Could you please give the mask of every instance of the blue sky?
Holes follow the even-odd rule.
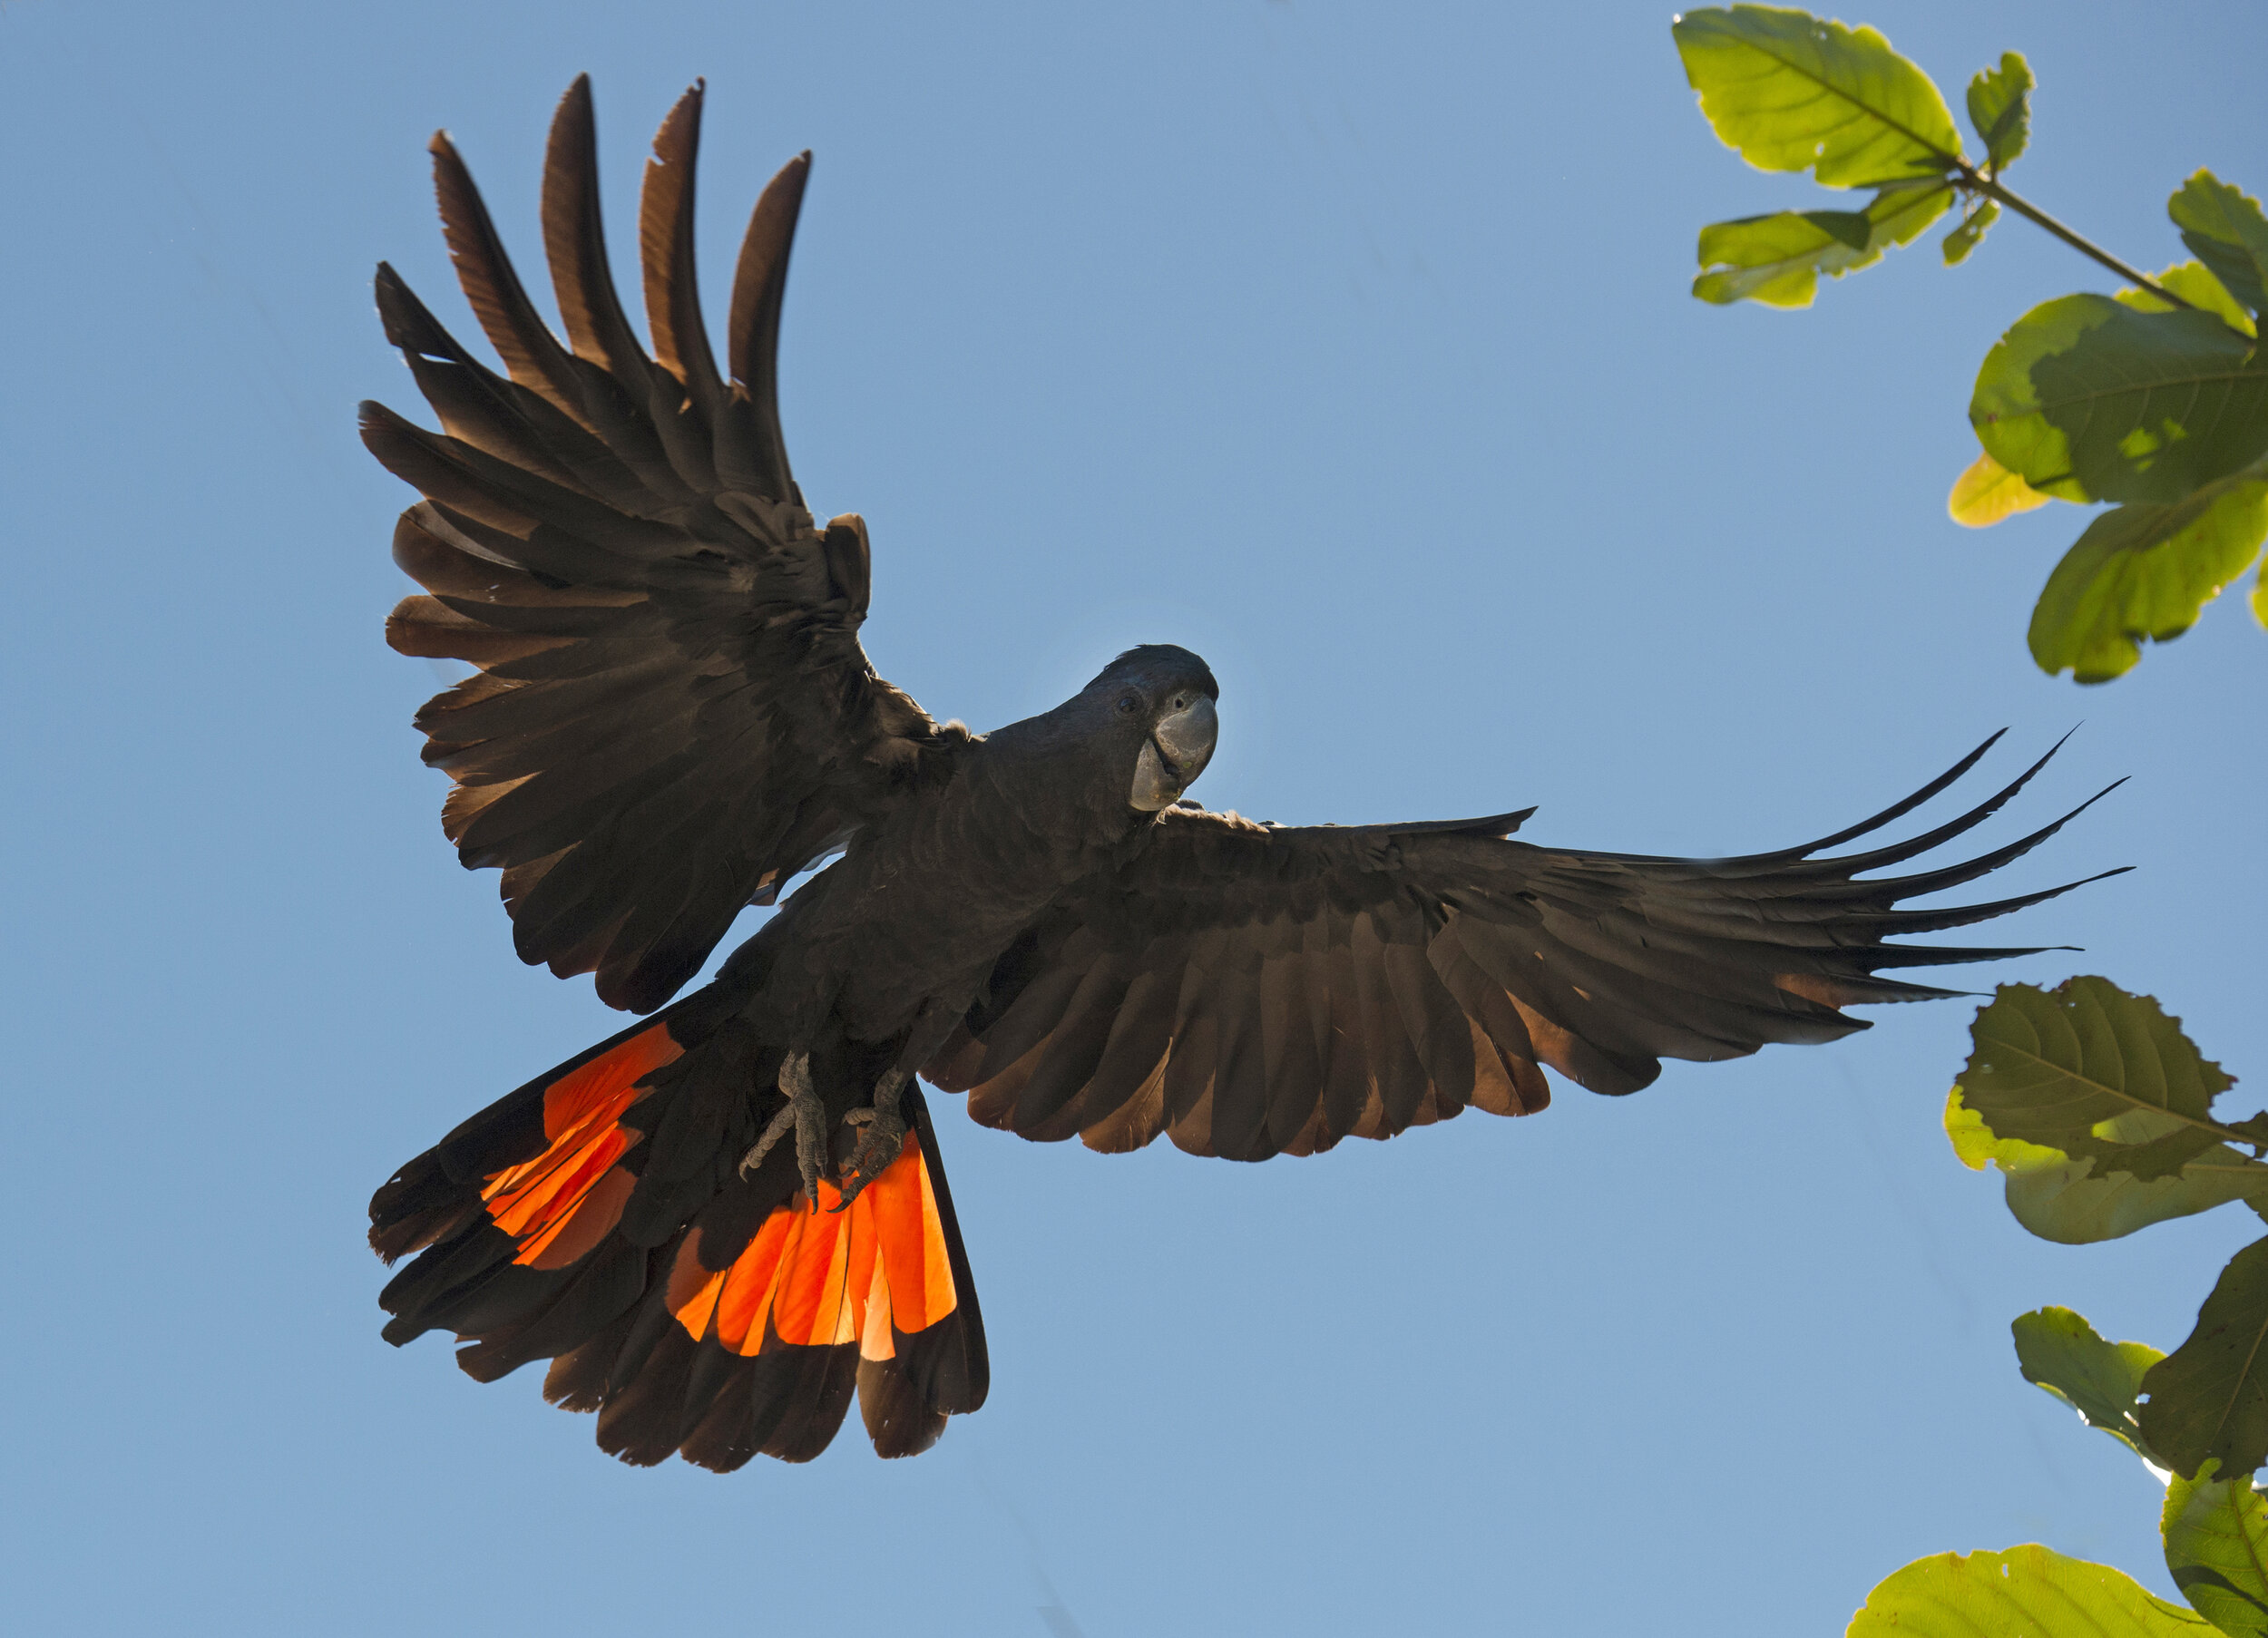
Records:
[[[451,129],[530,271],[543,126],[570,78],[591,71],[619,252],[647,138],[687,82],[707,75],[702,258],[714,292],[762,179],[804,146],[817,154],[787,310],[782,409],[806,493],[872,524],[875,663],[934,712],[987,728],[1051,704],[1136,640],[1196,648],[1222,678],[1223,745],[1198,795],[1283,822],[1447,817],[1540,804],[1527,836],[1564,845],[1705,855],[1792,843],[1873,812],[2005,724],[1998,773],[2085,725],[1998,839],[2127,774],[2133,783],[2009,876],[2010,892],[2129,863],[2144,868],[2026,914],[2025,941],[2087,946],[1998,970],[2040,983],[2084,970],[2158,995],[2250,1089],[2268,1068],[2260,975],[2263,635],[2234,600],[2108,689],[2045,678],[2021,647],[2030,599],[2082,520],[2058,506],[1977,535],[1945,519],[1976,364],[2027,305],[2104,278],[2016,221],[1950,273],[1927,241],[1790,313],[1706,308],[1685,294],[1700,224],[1809,199],[1808,184],[1749,172],[1706,132],[1656,5],[615,4],[190,6],[14,0],[2,7],[0,499],[10,565],[0,649],[16,778],[5,811],[12,1042],[0,1606],[25,1632],[618,1632],[632,1623],[879,1626],[934,1634],[1462,1632],[1834,1632],[1876,1579],[1921,1553],[2037,1541],[2164,1580],[2147,1476],[2016,1375],[2007,1321],[2051,1301],[2169,1348],[2253,1220],[2235,1209],[2089,1249],[2030,1240],[1939,1130],[1970,1004],[1886,1009],[1854,1040],[1669,1072],[1625,1101],[1565,1087],[1541,1118],[1454,1124],[1266,1166],[1031,1146],[939,1111],[995,1360],[992,1402],[918,1461],[882,1464],[849,1436],[811,1467],[623,1469],[522,1377],[476,1387],[437,1341],[386,1348],[362,1223],[370,1189],[465,1114],[616,1026],[589,991],[516,962],[491,881],[455,869],[408,717],[435,679],[383,647],[391,519],[408,496],[354,442],[357,398],[422,409],[376,325],[367,278],[383,257],[465,334],[431,210],[424,141]],[[1951,88],[2012,45],[2038,71],[2034,145],[2011,183],[2148,268],[2178,254],[2163,199],[2195,166],[2268,188],[2256,98],[2268,15],[2247,4],[1880,4],[1862,13]]]

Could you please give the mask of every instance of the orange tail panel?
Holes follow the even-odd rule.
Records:
[[[943,1219],[919,1139],[910,1132],[896,1159],[843,1210],[838,1186],[821,1178],[816,1213],[800,1196],[773,1211],[737,1258],[725,1269],[710,1271],[701,1261],[698,1229],[683,1241],[671,1271],[669,1304],[678,1321],[695,1342],[713,1334],[721,1345],[741,1357],[756,1357],[770,1346],[827,1347],[855,1343],[866,1360],[894,1359],[897,1335],[923,1331],[946,1320],[960,1306]]]
[[[564,1267],[590,1251],[619,1220],[636,1180],[616,1164],[643,1136],[620,1119],[643,1094],[639,1082],[682,1054],[665,1024],[656,1024],[556,1080],[543,1092],[543,1118],[548,1146],[540,1155],[488,1175],[480,1193],[487,1214],[518,1244],[514,1263],[540,1269]]]

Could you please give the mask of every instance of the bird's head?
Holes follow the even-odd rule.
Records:
[[[1169,645],[1143,645],[1120,655],[1082,690],[1078,702],[1102,725],[1096,730],[1127,778],[1127,802],[1131,808],[1152,814],[1170,804],[1197,780],[1215,751],[1218,685],[1202,658],[1186,649]]]

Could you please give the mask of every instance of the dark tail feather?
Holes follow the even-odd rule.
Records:
[[[382,1292],[386,1340],[399,1344],[435,1328],[457,1334],[461,1368],[483,1381],[548,1358],[545,1396],[566,1409],[598,1412],[601,1447],[636,1465],[676,1455],[722,1471],[759,1453],[802,1462],[827,1448],[856,1393],[872,1443],[883,1456],[912,1455],[935,1443],[947,1418],[981,1406],[990,1375],[974,1292],[928,1115],[916,1089],[904,1094],[911,1132],[897,1159],[842,1212],[811,1209],[786,1144],[745,1179],[737,1169],[769,1106],[778,1059],[706,990],[602,1042],[499,1100],[402,1168],[373,1198],[371,1243],[387,1261],[417,1252]],[[850,1076],[828,1107],[847,1108],[868,1053],[836,1055]],[[823,1178],[818,1205],[836,1206],[840,1193]]]

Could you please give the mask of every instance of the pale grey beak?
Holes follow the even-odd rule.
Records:
[[[1200,775],[1213,753],[1217,740],[1217,717],[1212,699],[1200,694],[1184,707],[1159,720],[1140,753],[1129,800],[1133,808],[1155,813],[1177,799]]]

